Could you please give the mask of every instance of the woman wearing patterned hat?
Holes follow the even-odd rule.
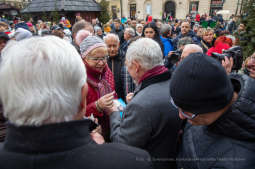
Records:
[[[113,105],[113,100],[116,95],[114,91],[114,78],[112,73],[107,65],[108,54],[106,45],[103,40],[96,36],[92,36],[89,31],[84,30],[80,30],[77,34],[76,40],[79,45],[83,61],[86,67],[87,72],[88,80],[87,79],[88,84],[87,105],[86,116],[89,117],[92,115],[97,118],[99,123],[102,127],[102,134],[104,137],[105,141],[109,141],[110,130],[108,112],[110,112]]]

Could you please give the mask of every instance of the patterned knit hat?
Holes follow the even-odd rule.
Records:
[[[88,54],[89,53],[96,48],[101,47],[106,47],[106,45],[102,39],[96,36],[90,35],[92,34],[88,31],[84,30],[80,30],[77,34],[76,38],[76,42],[80,47],[80,51],[82,55],[82,58],[86,57]]]

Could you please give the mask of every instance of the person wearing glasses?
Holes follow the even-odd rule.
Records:
[[[102,128],[102,134],[105,140],[105,141],[109,142],[110,131],[109,124],[109,118],[107,113],[110,112],[113,105],[113,100],[116,96],[114,86],[114,77],[107,64],[108,54],[107,47],[103,40],[96,36],[92,36],[89,31],[84,30],[80,30],[77,34],[76,41],[80,47],[80,51],[82,58],[87,70],[88,80],[87,78],[88,86],[87,105],[86,116],[89,117],[92,115],[98,119],[98,123]]]
[[[91,137],[90,126],[91,120],[83,117],[86,110],[86,97],[88,93],[87,76],[84,64],[75,48],[68,42],[54,36],[47,36],[43,37],[35,37],[14,43],[8,43],[2,54],[3,59],[0,68],[0,98],[2,101],[4,109],[4,116],[8,119],[7,128],[7,135],[5,141],[0,144],[0,169],[91,169],[152,169],[151,163],[146,159],[150,159],[149,154],[143,150],[125,145],[112,143],[99,145],[95,143]]]
[[[207,169],[231,169],[235,168],[237,169],[252,168],[255,164],[255,99],[255,80],[244,74],[230,74],[229,76],[223,66],[216,60],[202,53],[192,53],[179,64],[171,79],[170,94],[172,98],[171,103],[175,105],[179,110],[179,116],[184,122],[181,140],[178,147],[179,151],[177,160],[178,168]]]

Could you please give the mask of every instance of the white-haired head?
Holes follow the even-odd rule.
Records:
[[[125,29],[125,33],[126,32],[132,37],[136,36],[135,35],[135,30],[133,28],[129,27]]]
[[[104,39],[104,43],[105,42],[110,39],[114,39],[115,41],[120,42],[118,35],[111,33],[107,34],[103,39]]]
[[[181,60],[182,60],[186,57],[192,53],[203,53],[203,49],[198,45],[194,44],[189,44],[185,45],[185,46],[182,53]]]
[[[149,70],[157,66],[162,65],[163,65],[163,58],[161,49],[158,43],[152,39],[150,38],[140,38],[131,44],[128,48],[126,55],[126,61],[128,64],[132,64],[130,63],[135,60],[138,61],[145,70]]]
[[[86,82],[86,71],[84,65],[80,56],[74,47],[67,42],[57,37],[51,36],[44,37],[35,37],[11,44],[6,47],[2,53],[2,61],[0,67],[0,97],[4,107],[4,115],[10,122],[16,125],[42,125],[48,123],[53,123],[73,120],[74,116],[80,111],[81,97],[81,91]]]

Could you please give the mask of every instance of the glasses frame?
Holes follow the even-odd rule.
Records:
[[[186,114],[182,111],[181,110],[181,114],[186,118],[189,120],[195,119],[194,118],[198,115],[196,114],[192,114],[192,116],[190,116]]]
[[[87,59],[95,61],[97,63],[99,63],[101,61],[105,62],[109,57],[108,54],[107,56],[101,57],[94,57],[88,56],[86,57]]]
[[[198,114],[193,114],[192,112],[192,116],[186,114],[182,111],[181,112],[181,113],[183,116],[189,120],[190,120],[194,119],[197,115]],[[183,109],[181,109],[176,105],[175,104],[172,98],[171,99],[170,101],[173,106],[179,110],[181,110]]]

